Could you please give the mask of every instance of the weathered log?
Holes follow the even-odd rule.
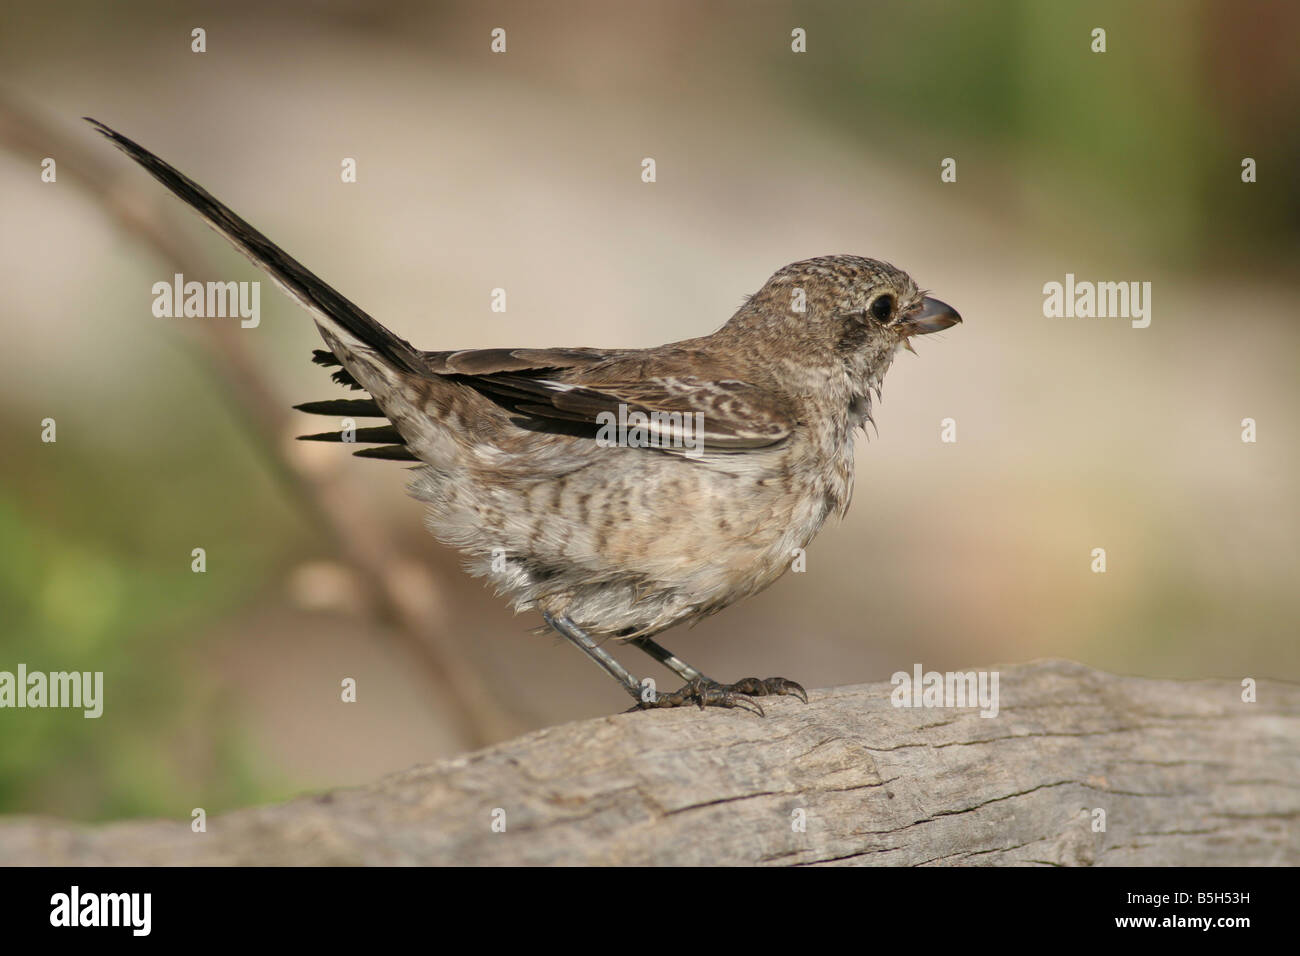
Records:
[[[888,682],[816,691],[807,706],[790,698],[764,699],[765,719],[738,711],[684,709],[621,714],[548,728],[465,756],[392,775],[363,788],[330,792],[211,818],[204,833],[193,833],[188,820],[127,822],[90,826],[43,819],[11,818],[0,825],[0,864],[884,864],[1217,865],[1300,864],[1300,686],[1261,681],[1256,703],[1244,703],[1239,682],[1222,680],[1186,682],[1117,677],[1068,662],[1046,661],[1001,669],[999,715],[983,718],[976,709],[895,708]]]

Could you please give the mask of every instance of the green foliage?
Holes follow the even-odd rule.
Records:
[[[1141,254],[1186,267],[1216,257],[1253,255],[1257,265],[1292,261],[1300,235],[1300,180],[1288,173],[1300,164],[1300,67],[1293,55],[1267,40],[1271,33],[1300,30],[1300,7],[1257,3],[1217,24],[1214,4],[1044,3],[1025,0],[955,4],[900,1],[881,4],[816,3],[799,11],[819,49],[806,65],[786,55],[776,69],[783,85],[792,85],[824,121],[899,159],[937,172],[939,157],[983,154],[980,162],[960,168],[959,176],[985,176],[990,166],[1003,171],[994,183],[981,183],[981,196],[999,185],[1005,192],[1006,212],[1034,228],[1079,231],[1099,244],[1119,243]],[[1241,182],[1241,161],[1248,155],[1260,162],[1262,181],[1249,187]],[[1092,29],[1106,28],[1106,53],[1092,52]]]
[[[266,778],[251,773],[252,756],[241,740],[234,707],[216,697],[216,683],[195,663],[196,649],[211,624],[254,598],[281,554],[267,542],[285,541],[283,508],[264,482],[187,469],[187,443],[134,441],[127,426],[112,427],[93,444],[65,440],[77,423],[60,420],[60,441],[21,456],[0,487],[0,670],[15,672],[20,662],[30,671],[103,671],[104,714],[91,720],[75,709],[13,709],[0,712],[0,812],[35,812],[95,819],[149,814],[185,818],[194,805],[216,810],[265,797]],[[17,427],[0,429],[8,448],[34,445],[29,421],[19,437]],[[190,553],[197,537],[209,553],[207,574],[192,573]],[[247,450],[232,442],[231,473],[251,467]]]

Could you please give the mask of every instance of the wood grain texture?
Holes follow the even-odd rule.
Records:
[[[193,834],[187,819],[88,826],[14,817],[0,824],[0,864],[300,864],[1153,865],[1300,864],[1300,686],[1261,682],[1258,703],[1243,703],[1238,681],[1169,681],[1116,677],[1068,662],[1048,661],[1000,669],[1001,708],[997,718],[981,718],[975,710],[893,708],[887,682],[813,692],[807,707],[791,699],[765,699],[768,716],[689,709],[618,715],[553,727],[463,757],[398,773],[360,789],[336,791],[210,818],[207,833]],[[506,832],[490,828],[496,808],[505,810]],[[791,826],[797,809],[807,814],[805,833]],[[1095,810],[1105,810],[1105,831],[1092,828]]]

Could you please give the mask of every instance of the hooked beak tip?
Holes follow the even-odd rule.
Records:
[[[944,330],[962,322],[961,316],[950,306],[938,299],[927,297],[923,300],[920,310],[900,324],[906,335],[927,334]]]

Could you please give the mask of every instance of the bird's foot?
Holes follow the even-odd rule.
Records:
[[[763,679],[750,677],[742,679],[726,686],[728,690],[749,696],[794,696],[798,698],[804,703],[808,704],[808,696],[806,691],[799,683],[780,677],[774,677]]]
[[[686,706],[694,704],[702,709],[709,706],[733,709],[744,709],[761,716],[765,716],[764,708],[750,698],[754,696],[795,696],[808,703],[806,691],[798,683],[778,677],[764,679],[756,678],[746,678],[727,685],[720,684],[707,678],[696,678],[673,693],[656,695],[653,700],[643,700],[630,710],[639,710]]]

